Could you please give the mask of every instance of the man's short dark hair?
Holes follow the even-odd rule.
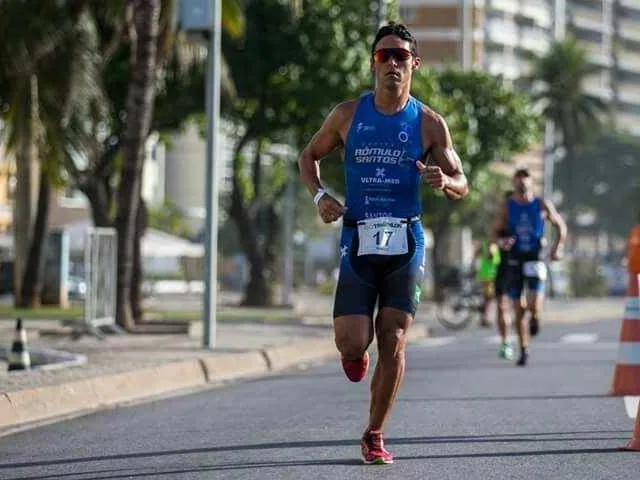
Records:
[[[371,54],[375,53],[375,48],[378,42],[383,38],[390,35],[394,35],[410,43],[410,50],[413,55],[417,57],[417,43],[415,38],[409,31],[405,25],[399,23],[391,22],[386,25],[382,26],[377,32],[371,48]]]
[[[521,169],[517,169],[514,174],[514,177],[518,178],[525,177],[529,177],[531,176],[529,170],[526,168],[519,168]]]

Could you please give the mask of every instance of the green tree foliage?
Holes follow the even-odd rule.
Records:
[[[534,58],[532,79],[541,82],[541,87],[533,98],[542,104],[543,113],[547,118],[556,121],[562,132],[565,142],[575,145],[580,142],[591,129],[599,124],[599,115],[605,111],[605,104],[598,98],[585,93],[584,84],[585,79],[591,75],[598,73],[600,68],[589,61],[586,48],[574,38],[570,37],[565,40],[552,44],[551,48],[545,55]]]
[[[428,188],[422,188],[424,218],[425,224],[431,228],[434,238],[432,254],[434,267],[435,295],[439,295],[442,256],[441,252],[443,240],[449,229],[456,224],[472,225],[483,236],[501,198],[501,187],[505,186],[505,179],[490,171],[489,166],[495,162],[509,162],[514,154],[525,151],[536,139],[540,130],[538,120],[532,109],[529,97],[506,86],[501,79],[479,71],[462,72],[451,68],[440,72],[423,71],[414,78],[413,93],[445,118],[451,131],[454,146],[460,157],[470,185],[469,194],[463,201],[450,201],[440,193]]]
[[[223,48],[237,92],[235,100],[223,104],[224,112],[239,127],[233,157],[233,188],[228,208],[231,217],[238,228],[244,251],[251,265],[251,276],[244,300],[246,304],[263,305],[273,302],[273,287],[275,283],[275,261],[280,243],[279,234],[284,181],[293,162],[276,155],[266,155],[272,143],[283,142],[300,145],[309,139],[331,107],[337,103],[358,94],[366,81],[370,43],[375,30],[370,2],[345,0],[302,2],[294,9],[289,2],[274,0],[249,0],[246,4],[246,36],[241,40],[224,39]]]
[[[186,238],[190,238],[192,233],[186,223],[186,218],[183,212],[173,199],[166,199],[163,205],[150,209],[149,214],[149,226],[158,230],[178,236]]]
[[[592,137],[579,154],[580,168],[570,173],[567,163],[560,163],[557,171],[560,182],[559,187],[564,190],[566,179],[572,174],[576,187],[577,207],[579,211],[596,213],[596,229],[624,237],[628,234],[629,227],[633,225],[640,210],[638,199],[640,198],[640,141],[635,137],[618,133],[606,132]]]
[[[16,304],[23,306],[36,306],[39,302],[42,245],[47,232],[50,186],[62,183],[61,167],[90,143],[91,136],[84,127],[84,117],[100,95],[93,78],[95,63],[92,50],[96,44],[96,33],[87,25],[86,11],[82,2],[65,1],[41,3],[34,1],[0,2],[0,118],[3,122],[3,139],[16,156],[18,184],[14,220],[14,230],[16,238]],[[40,192],[36,209],[33,204],[33,191]],[[40,15],[31,14],[35,8],[40,8]],[[42,174],[36,175],[38,168]],[[39,177],[39,184],[34,180]]]
[[[470,186],[469,196],[463,202],[451,202],[438,192],[428,188],[423,189],[423,205],[426,224],[437,228],[462,222],[466,223],[478,215],[478,209],[483,199],[502,184],[498,176],[487,169],[493,162],[509,162],[516,153],[523,152],[539,138],[540,127],[538,118],[533,111],[529,97],[506,86],[501,79],[479,71],[466,72],[449,68],[438,73],[424,69],[415,76],[413,84],[413,94],[444,117],[449,126],[455,148],[461,158]]]
[[[543,116],[554,122],[561,134],[561,143],[566,153],[563,160],[565,175],[563,183],[564,200],[562,206],[568,213],[569,230],[573,231],[575,227],[576,207],[578,203],[577,189],[579,185],[576,181],[578,170],[578,151],[589,135],[600,127],[600,117],[608,111],[603,101],[586,93],[584,87],[584,82],[588,76],[598,73],[600,68],[590,63],[586,49],[575,39],[570,37],[565,40],[554,43],[548,53],[533,60],[533,73],[531,79],[541,85],[534,98],[542,106]]]
[[[64,163],[67,176],[89,199],[95,225],[111,226],[116,211],[115,192],[121,178],[123,137],[127,120],[132,118],[131,110],[125,103],[130,83],[134,25],[133,2],[66,0],[43,2],[36,0],[0,1],[0,114],[4,119],[4,130],[10,144],[17,147],[21,176],[17,219],[21,248],[27,250],[31,232],[28,223],[33,215],[30,194],[34,189],[24,179],[37,177],[29,172],[35,167],[35,146],[40,147],[39,154],[53,180],[60,179],[60,162]],[[189,47],[176,29],[175,16],[178,0],[161,0],[158,31],[158,61],[153,73],[158,94],[155,101],[158,113],[150,125],[153,130],[176,129],[191,113],[203,111],[204,103],[204,62],[207,51],[201,47]],[[223,28],[234,37],[241,35],[244,28],[241,6],[236,0],[223,0],[222,11]]]

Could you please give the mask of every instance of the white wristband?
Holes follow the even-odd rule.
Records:
[[[314,204],[317,205],[322,197],[327,193],[327,190],[321,187],[322,188],[319,188],[315,195],[313,199]]]

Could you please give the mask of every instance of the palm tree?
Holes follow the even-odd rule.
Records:
[[[18,188],[15,215],[17,246],[22,249],[18,256],[22,265],[33,234],[33,205],[37,196],[38,161],[35,147],[41,145],[40,156],[63,159],[68,174],[89,199],[96,224],[103,226],[114,224],[110,213],[115,200],[111,181],[117,170],[115,161],[120,151],[139,153],[139,146],[124,145],[128,141],[136,143],[141,139],[131,134],[134,122],[144,134],[143,141],[150,129],[135,115],[149,116],[146,103],[141,108],[129,102],[131,110],[119,100],[126,97],[128,73],[117,70],[123,68],[129,71],[130,50],[138,43],[127,36],[136,29],[127,13],[132,11],[130,2],[90,2],[86,0],[71,0],[43,3],[38,0],[0,2],[0,90],[0,103],[11,107],[0,109],[0,115],[5,119],[7,138],[18,159]],[[160,0],[153,3],[153,11],[160,7],[156,37],[158,54],[151,76],[156,82],[165,76],[157,74],[160,68],[169,68],[167,61],[174,53],[197,53],[179,65],[204,63],[205,57],[195,49],[184,48],[172,20],[178,0]],[[241,34],[245,25],[242,11],[237,0],[223,0],[223,29],[235,36]],[[114,95],[101,95],[103,87],[113,83],[114,72],[122,82],[121,89]],[[81,15],[84,34],[91,34],[91,38],[65,42],[75,30]],[[128,190],[130,181],[139,198],[139,178],[128,179],[125,174],[125,185],[120,192]],[[66,59],[79,60],[83,58],[92,60],[90,68],[66,63]],[[84,72],[84,77],[65,83],[64,73]],[[175,69],[172,79],[178,83],[180,75],[193,75],[193,70]],[[72,159],[85,156],[89,161],[89,168],[78,166]],[[58,67],[60,71],[41,73],[35,67]],[[47,97],[55,100],[45,109],[39,100]],[[80,89],[92,86],[94,95],[89,97]],[[118,55],[124,56],[125,61],[114,65],[113,58]],[[43,146],[60,148],[61,154],[54,154]],[[71,140],[69,132],[86,134]],[[99,140],[107,128],[107,140]],[[42,236],[43,229],[39,228],[36,240]],[[128,193],[119,200],[129,202]],[[76,50],[84,46],[84,56]],[[34,10],[40,11],[42,15],[31,15]],[[135,167],[135,175],[141,175],[140,169]],[[18,272],[17,286],[22,282]]]
[[[561,133],[563,146],[566,153],[565,159],[569,172],[575,172],[577,151],[590,131],[600,125],[600,115],[606,112],[606,104],[600,99],[586,93],[583,85],[586,78],[599,72],[600,68],[590,63],[586,49],[573,38],[568,38],[553,44],[546,55],[534,58],[532,68],[532,75],[530,79],[540,82],[541,88],[534,94],[534,98],[542,105],[542,112],[546,118],[553,121]],[[574,232],[576,202],[573,175],[569,173],[566,179],[566,192],[569,230]]]
[[[199,52],[179,43],[180,37],[176,36],[170,21],[176,5],[174,0],[133,0],[132,5],[132,27],[136,34],[131,39],[131,76],[128,86],[126,109],[126,121],[122,134],[123,164],[118,192],[117,210],[115,225],[118,232],[118,262],[116,323],[126,329],[131,329],[136,321],[141,320],[140,292],[141,264],[139,242],[146,223],[146,207],[140,197],[142,177],[144,143],[152,127],[155,94],[159,71],[168,66],[176,66],[201,62],[205,59]],[[223,20],[226,29],[235,36],[242,32],[243,18],[236,0],[226,0],[223,4]],[[182,62],[167,63],[171,53],[182,58]],[[189,52],[194,54],[185,60]],[[174,69],[173,75],[181,73]]]
[[[12,35],[11,20],[20,9],[18,2],[0,2],[0,56],[3,60],[0,65],[5,107],[4,116],[5,127],[3,133],[9,152],[15,153],[17,182],[16,189],[16,198],[14,210],[14,243],[15,247],[14,280],[15,293],[21,291],[26,255],[31,235],[33,215],[33,205],[35,200],[34,175],[37,179],[37,162],[34,148],[36,106],[34,101],[37,97],[37,79],[33,75],[33,64],[29,58],[38,56],[34,52],[34,42],[28,42],[23,35]],[[14,297],[17,304],[20,300],[19,293]]]
[[[76,17],[76,22],[66,29],[64,37],[56,47],[39,62],[36,72],[39,86],[38,93],[38,119],[41,125],[42,134],[38,149],[41,166],[37,207],[32,235],[26,265],[20,298],[22,307],[39,307],[42,287],[40,266],[48,229],[48,216],[52,185],[60,185],[62,166],[72,161],[72,156],[79,152],[86,150],[92,141],[93,133],[85,127],[85,119],[91,106],[102,101],[102,90],[97,84],[95,75],[97,64],[94,54],[98,38],[85,11]]]
[[[118,192],[118,206],[115,225],[118,233],[118,261],[116,323],[122,327],[131,330],[134,324],[130,302],[131,296],[131,281],[133,272],[135,227],[139,204],[144,154],[144,143],[149,133],[152,118],[158,60],[158,37],[160,29],[160,15],[161,9],[160,0],[134,0],[132,4],[133,12],[133,25],[135,36],[131,46],[131,61],[132,71],[129,83],[126,106],[127,116],[122,145],[123,151],[123,164]]]
[[[87,58],[77,52],[85,38],[78,38],[76,26],[83,12],[79,1],[39,3],[35,0],[0,2],[0,56],[4,59],[0,65],[0,75],[5,105],[2,111],[5,123],[4,132],[9,150],[15,153],[18,180],[14,215],[15,273],[15,301],[17,305],[37,304],[42,245],[46,232],[49,192],[49,175],[59,170],[60,160],[64,155],[63,139],[71,139],[74,132],[73,128],[57,129],[54,136],[51,131],[73,111],[70,93],[71,88],[80,93],[82,82],[76,83],[74,64],[83,68],[78,59]],[[44,9],[39,16],[32,15],[34,7]],[[35,200],[39,195],[38,208],[34,209]],[[41,168],[41,163],[46,161],[48,168]]]

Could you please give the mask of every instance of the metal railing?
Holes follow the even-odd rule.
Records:
[[[116,309],[117,261],[117,234],[115,228],[102,228],[92,227],[87,230],[85,240],[85,250],[84,254],[86,290],[84,305],[84,321],[86,325],[93,328],[106,325],[115,325]]]

